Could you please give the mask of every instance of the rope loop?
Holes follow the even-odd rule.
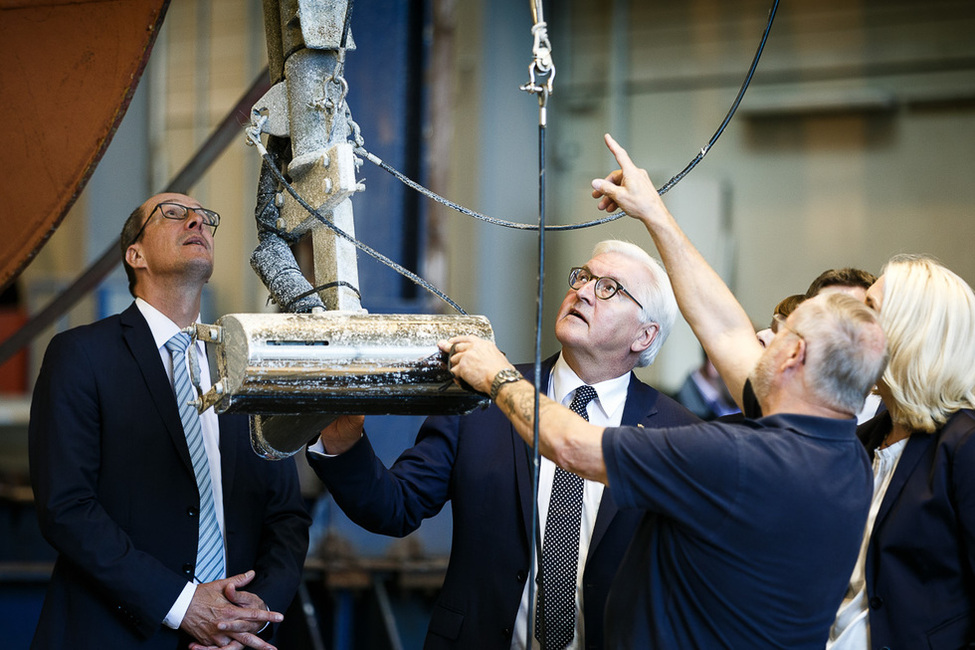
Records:
[[[541,20],[533,25],[531,29],[533,36],[533,60],[529,67],[529,82],[519,88],[530,93],[544,95],[545,99],[555,91],[553,85],[556,71],[552,55],[552,49],[547,32],[547,25],[545,21]],[[547,81],[542,85],[536,84],[536,78],[547,77]],[[544,99],[539,100],[544,106]]]

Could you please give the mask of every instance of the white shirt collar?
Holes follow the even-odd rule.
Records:
[[[626,399],[628,387],[630,382],[630,372],[621,376],[591,385],[597,395],[596,403],[606,417],[621,408]],[[564,405],[566,400],[574,391],[586,383],[571,369],[561,352],[553,367],[549,394],[551,398]]]
[[[135,303],[148,324],[157,348],[160,349],[177,333],[182,329],[164,314],[147,302],[141,298],[136,298]],[[196,322],[200,322],[198,314]]]

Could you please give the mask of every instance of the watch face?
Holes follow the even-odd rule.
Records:
[[[515,369],[509,369],[500,370],[496,375],[492,383],[490,394],[492,400],[496,399],[498,391],[504,384],[517,381],[523,378],[520,372]]]

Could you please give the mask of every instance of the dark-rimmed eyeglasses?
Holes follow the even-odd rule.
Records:
[[[593,275],[590,270],[585,267],[575,267],[569,270],[568,283],[571,288],[575,290],[581,289],[591,281],[595,281],[594,290],[594,294],[598,299],[607,300],[611,298],[620,292],[628,297],[632,300],[643,310],[644,308],[640,302],[631,294],[615,279],[608,277],[601,277]]]
[[[220,222],[220,216],[217,212],[200,207],[192,207],[186,206],[173,202],[159,202],[155,207],[131,241],[128,245],[130,246],[138,241],[157,210],[165,218],[177,221],[183,221],[189,217],[191,211],[196,212],[200,217],[202,221],[202,225],[209,228],[212,236],[213,236]]]

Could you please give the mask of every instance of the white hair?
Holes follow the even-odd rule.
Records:
[[[655,323],[658,327],[657,335],[649,347],[642,352],[636,364],[637,368],[651,365],[672,329],[678,313],[678,307],[668,275],[661,264],[640,247],[634,244],[619,240],[606,240],[598,243],[593,250],[592,257],[608,253],[615,253],[623,255],[643,265],[651,279],[649,283],[639,282],[634,286],[625,287],[643,306],[641,317],[643,323]]]

